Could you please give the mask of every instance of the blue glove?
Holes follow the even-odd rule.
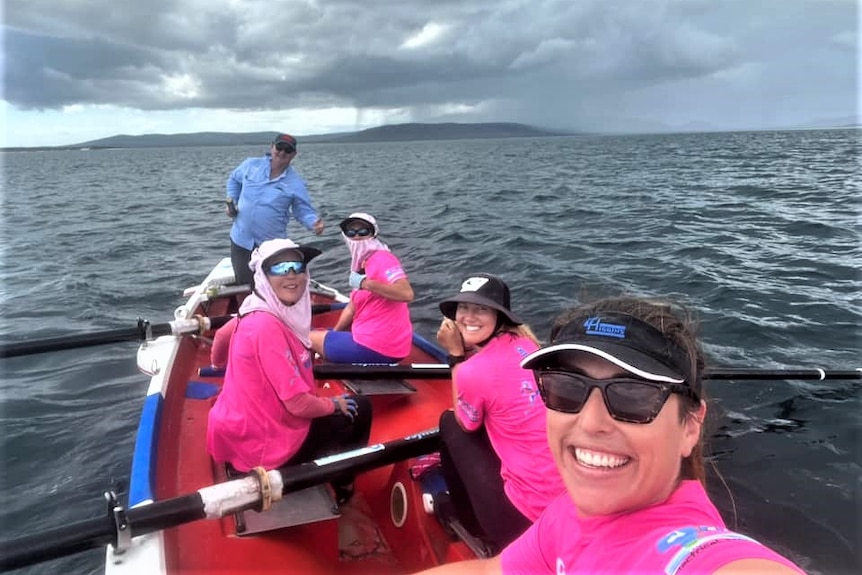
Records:
[[[344,398],[346,406],[347,412],[342,412],[338,399],[338,397],[332,398],[333,403],[335,404],[336,410],[341,413],[347,417],[352,421],[358,413],[358,405],[355,399],[347,394],[344,394],[339,397]]]
[[[345,414],[352,422],[358,414],[358,405],[355,399],[351,398],[346,398],[347,414]]]
[[[349,286],[354,289],[358,290],[362,288],[361,287],[362,282],[366,279],[366,275],[358,272],[352,271],[349,278]]]

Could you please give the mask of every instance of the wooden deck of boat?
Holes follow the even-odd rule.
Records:
[[[355,498],[342,508],[339,518],[242,537],[237,535],[234,518],[198,521],[165,531],[167,573],[300,573],[391,574],[408,573],[437,564],[474,557],[462,542],[452,541],[433,517],[428,516],[421,507],[410,509],[406,522],[400,529],[389,520],[390,488],[398,480],[404,485],[410,505],[421,500],[421,486],[409,477],[409,462],[401,462],[357,476]],[[206,451],[207,414],[215,398],[187,397],[186,391],[189,381],[221,386],[223,378],[204,378],[197,375],[197,369],[209,364],[209,346],[199,339],[185,338],[174,366],[162,415],[160,444],[157,462],[157,499],[176,497],[225,479]],[[452,403],[449,380],[410,380],[417,393],[372,396],[373,420],[370,443],[383,442],[437,426],[440,413]],[[340,381],[318,382],[322,394],[336,394],[344,391]],[[330,325],[337,319],[338,311],[315,317],[315,325]],[[430,358],[416,348],[406,362],[430,362]],[[228,311],[217,306],[208,311],[214,315]]]

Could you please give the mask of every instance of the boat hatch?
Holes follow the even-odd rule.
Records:
[[[343,382],[346,387],[355,394],[359,394],[368,396],[377,395],[399,395],[416,393],[417,389],[405,381],[401,380],[344,380]]]

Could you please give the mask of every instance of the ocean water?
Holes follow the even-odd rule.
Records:
[[[862,315],[859,130],[810,131],[492,140],[302,146],[295,165],[304,176],[328,227],[320,238],[291,223],[292,238],[315,243],[326,251],[311,267],[314,278],[346,291],[348,254],[337,234],[337,222],[352,211],[368,211],[379,218],[383,238],[403,261],[417,296],[410,309],[418,332],[432,339],[440,318],[436,302],[456,292],[463,275],[480,270],[501,274],[513,290],[513,306],[544,340],[554,315],[585,296],[622,293],[673,297],[697,311],[710,364],[717,367],[854,369],[862,366],[860,326]],[[0,338],[5,341],[131,327],[139,316],[158,324],[170,320],[184,288],[197,284],[228,250],[228,221],[222,205],[226,175],[245,157],[264,153],[262,146],[3,153],[2,244],[0,248]],[[710,382],[708,388],[717,417],[710,432],[714,466],[709,487],[729,523],[788,554],[812,573],[859,573],[862,503],[860,382],[775,381]],[[148,380],[135,369],[134,342],[0,360],[0,458],[0,538],[37,532],[103,513],[102,491],[127,481],[136,426]],[[99,573],[103,552],[93,551],[21,571]]]

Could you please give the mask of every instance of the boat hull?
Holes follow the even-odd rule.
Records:
[[[476,557],[465,544],[454,539],[424,507],[421,483],[410,476],[411,459],[358,474],[355,497],[329,518],[248,535],[239,532],[236,516],[197,521],[134,539],[130,547],[121,553],[109,547],[105,573],[320,573],[408,573],[447,562]],[[200,370],[208,366],[212,333],[197,337],[163,337],[143,345],[138,356],[139,367],[152,376],[138,432],[129,501],[132,506],[178,497],[226,480],[225,468],[212,460],[206,449],[207,415],[224,380],[219,372],[202,376]],[[436,428],[441,412],[451,406],[451,384],[449,380],[407,379],[401,388],[370,392],[373,414],[370,444],[377,444]],[[229,260],[223,260],[201,285],[190,291],[189,301],[175,311],[176,317],[202,315],[213,317],[235,312],[243,295],[221,287],[233,280]],[[334,309],[314,315],[315,327],[331,327],[337,320],[345,296],[319,285],[313,291],[313,304],[331,304]],[[433,363],[441,361],[444,352],[417,336],[410,356],[402,363]],[[318,380],[319,394],[335,395],[363,388],[363,381]]]

